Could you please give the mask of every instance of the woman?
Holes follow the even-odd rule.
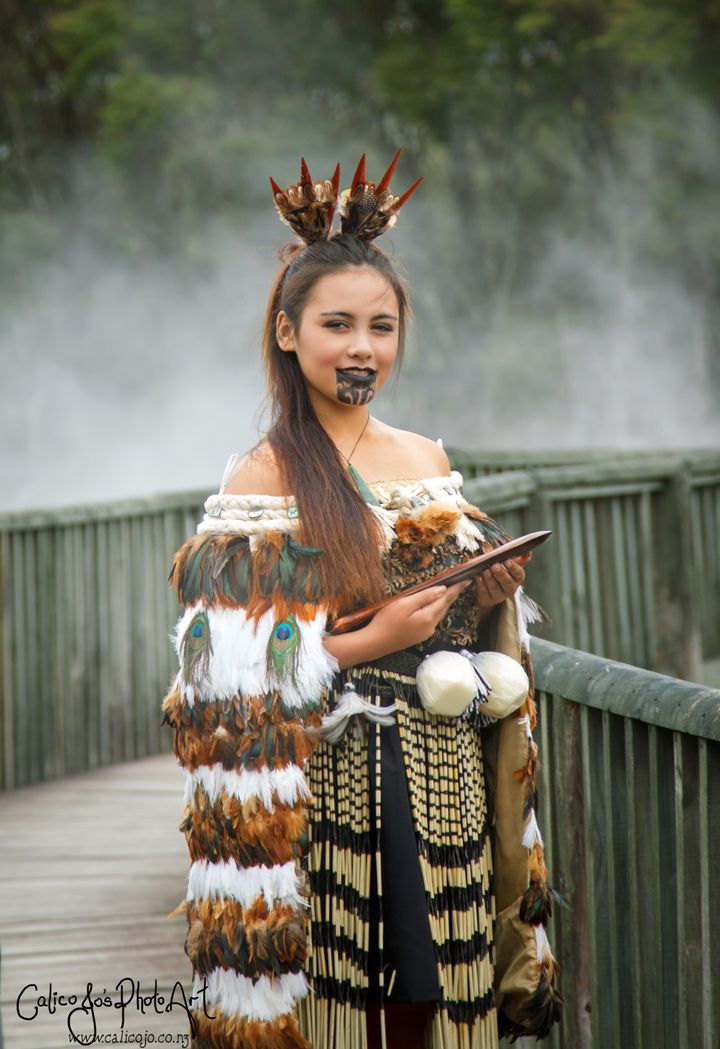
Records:
[[[522,596],[523,559],[507,562],[471,581],[408,595],[382,608],[365,627],[343,635],[329,633],[337,616],[407,587],[506,538],[498,526],[463,498],[461,479],[437,441],[381,423],[368,408],[402,354],[410,311],[406,285],[394,261],[371,242],[388,227],[416,184],[400,199],[388,187],[399,153],[378,185],[366,181],[363,156],[350,188],[340,196],[341,233],[331,233],[340,176],[313,184],[303,160],[301,182],[283,191],[273,182],[276,207],[303,241],[287,249],[265,314],[264,355],[274,419],[266,437],[246,457],[231,456],[218,494],[207,499],[205,519],[176,555],[171,579],[186,610],[175,632],[180,669],[163,706],[186,777],[185,831],[190,851],[186,948],[194,969],[193,1045],[357,1049],[369,1045],[427,1045],[437,1049],[494,1049],[501,1034],[545,1036],[560,1014],[556,967],[544,930],[552,906],[536,816],[533,688],[517,714],[496,722],[476,711],[457,718],[432,716],[419,701],[415,673],[424,656],[438,649],[498,649],[522,661],[532,680],[525,624],[534,605]]]

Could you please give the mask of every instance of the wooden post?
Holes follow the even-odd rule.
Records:
[[[696,602],[692,590],[692,549],[689,476],[685,464],[681,463],[668,477],[662,493],[658,494],[653,516],[653,563],[647,568],[653,572],[656,624],[655,637],[657,646],[653,656],[653,669],[660,673],[692,681],[698,681],[702,674],[700,633]]]

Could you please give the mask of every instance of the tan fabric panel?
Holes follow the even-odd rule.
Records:
[[[494,838],[493,861],[497,913],[501,912],[523,894],[529,883],[528,864],[529,850],[523,847],[522,840],[526,822],[522,815],[525,797],[525,784],[513,778],[513,772],[527,764],[528,740],[525,724],[519,723],[516,715],[510,715],[483,730],[484,755],[493,811]],[[520,660],[520,644],[517,619],[517,609],[514,599],[508,598],[499,606],[490,623],[490,648]]]
[[[538,982],[538,968],[534,927],[519,918],[520,897],[498,915],[496,922],[496,945],[495,990],[496,1006],[512,1018],[516,1012],[535,992]]]

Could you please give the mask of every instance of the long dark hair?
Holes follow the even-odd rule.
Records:
[[[339,599],[342,610],[382,599],[384,578],[380,555],[381,536],[378,521],[356,489],[335,446],[314,411],[296,354],[282,351],[276,338],[276,319],[280,309],[286,313],[294,329],[298,330],[303,310],[316,282],[323,276],[354,266],[371,266],[385,278],[396,294],[399,310],[397,368],[402,364],[407,326],[411,318],[407,283],[395,259],[379,248],[352,235],[338,234],[305,246],[298,243],[284,247],[279,255],[283,263],[274,283],[266,312],[263,340],[263,356],[272,421],[265,438],[272,449],[285,484],[296,500],[300,529],[298,538],[301,543],[322,548],[325,554],[317,560],[322,591]]]

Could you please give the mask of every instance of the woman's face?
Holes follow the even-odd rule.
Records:
[[[335,404],[361,405],[369,403],[388,378],[398,350],[399,328],[399,309],[396,294],[383,276],[371,266],[351,267],[324,276],[315,283],[301,315],[298,327],[294,332],[285,312],[279,311],[277,322],[278,343],[283,350],[296,352],[301,369],[311,390]]]

